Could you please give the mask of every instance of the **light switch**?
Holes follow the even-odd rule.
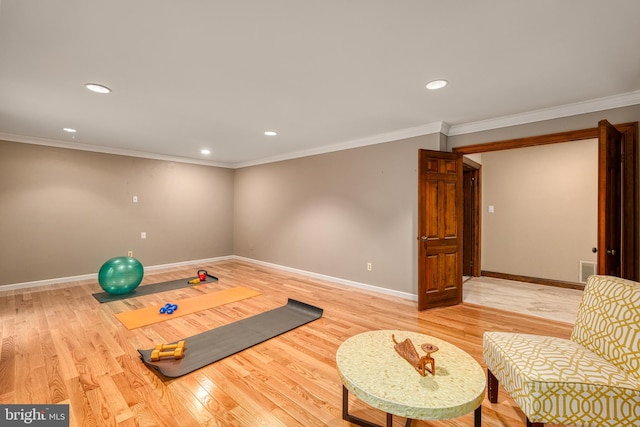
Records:
[[[490,213],[494,213],[494,207],[493,205],[489,205],[488,208],[488,212]]]
[[[140,234],[141,239],[146,239],[147,235],[146,237],[146,232],[141,232],[141,236]]]
[[[132,199],[133,201],[133,203],[137,203],[138,201],[138,197],[134,195]]]

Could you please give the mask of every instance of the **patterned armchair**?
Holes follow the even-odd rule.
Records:
[[[491,403],[497,403],[499,382],[526,415],[528,427],[541,427],[546,423],[583,426],[640,426],[640,283],[608,276],[591,276],[587,282],[570,340],[544,336],[499,332],[485,332],[483,339],[483,354],[488,373],[488,397]]]

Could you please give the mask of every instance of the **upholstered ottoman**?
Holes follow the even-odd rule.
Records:
[[[491,403],[497,403],[498,381],[527,416],[527,426],[541,426],[545,423],[566,424],[584,426],[640,426],[640,285],[636,282],[605,276],[592,276],[587,282],[575,325],[570,340],[551,337],[503,332],[486,332],[484,336],[483,353],[488,372],[488,395]]]

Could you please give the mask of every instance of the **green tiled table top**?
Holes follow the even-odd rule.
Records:
[[[345,387],[365,403],[389,413],[413,419],[448,419],[464,415],[475,410],[482,403],[486,387],[486,377],[480,365],[468,354],[450,343],[430,336],[412,332],[393,330],[377,330],[363,333],[350,337],[341,344],[336,353],[336,362],[339,374]],[[398,343],[408,338],[412,341],[419,355],[425,355],[420,346],[425,343],[434,344],[440,349],[431,355],[435,360],[436,375],[427,374],[424,378],[403,358],[395,351],[392,334]]]

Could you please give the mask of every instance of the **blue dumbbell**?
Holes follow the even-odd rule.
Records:
[[[162,314],[172,314],[176,309],[177,311],[177,304],[166,303],[165,306],[161,307],[159,311]]]

